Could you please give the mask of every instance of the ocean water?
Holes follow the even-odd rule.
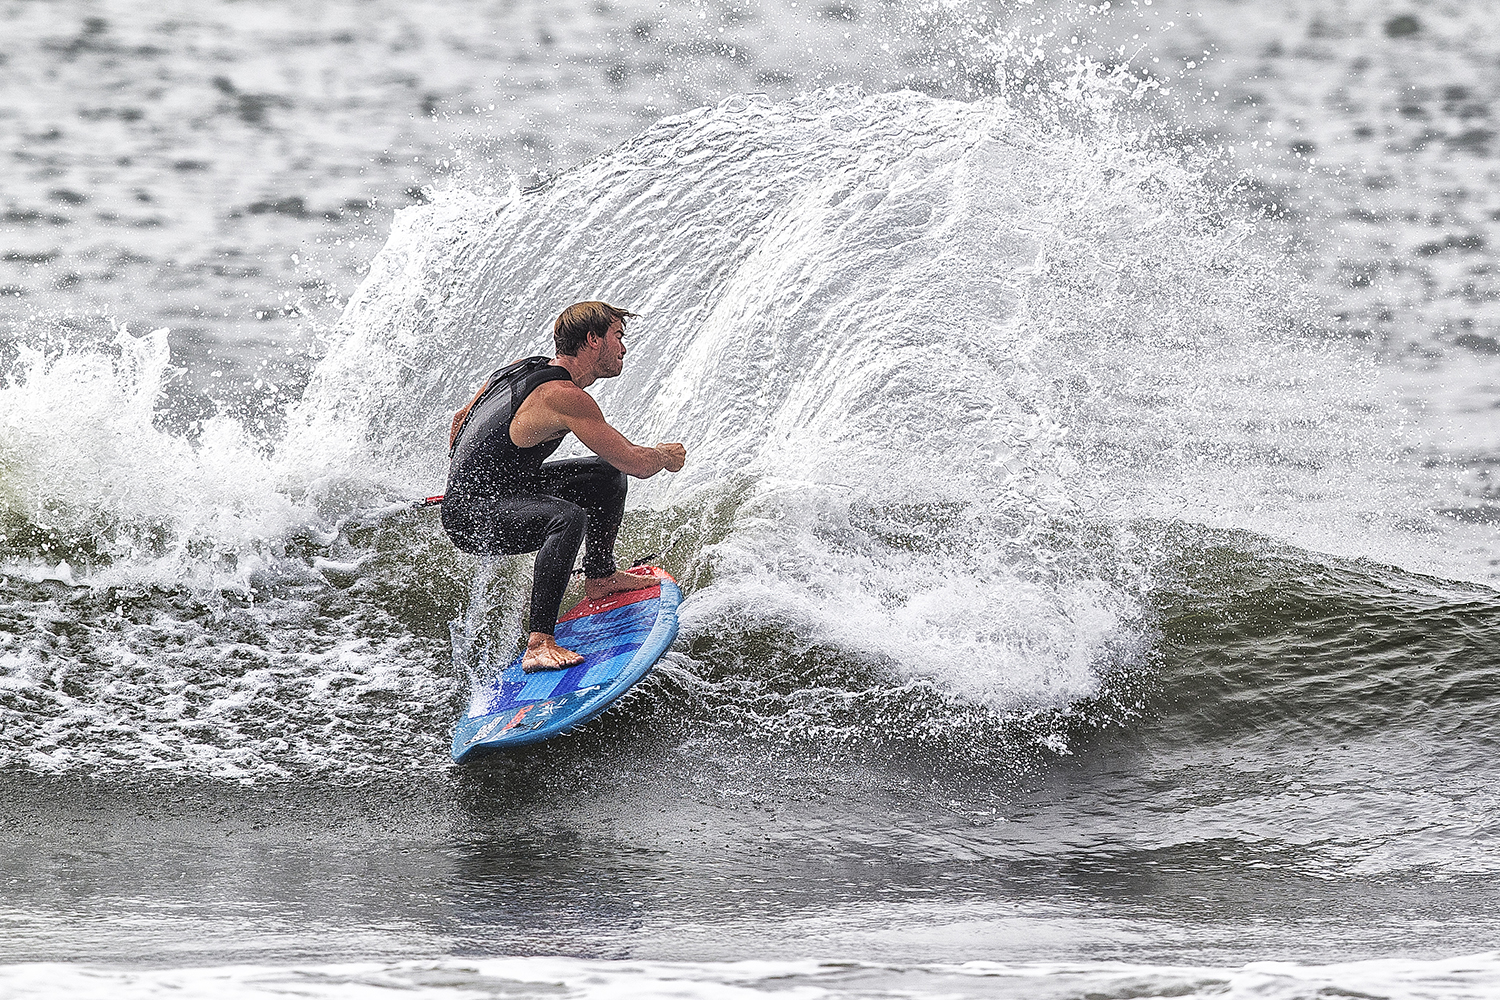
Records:
[[[1484,2],[841,2],[167,3],[0,3],[0,964],[0,996],[867,997],[1486,997],[1500,995],[1500,731],[1500,257],[1499,10]],[[680,641],[630,699],[574,737],[455,768],[446,747],[470,687],[454,636],[505,644],[519,628],[527,560],[480,566],[410,501],[442,490],[447,420],[495,364],[547,349],[555,313],[586,297],[633,308],[625,374],[594,389],[603,409],[634,441],[684,440],[691,459],[681,474],[634,482],[619,555],[655,555],[685,586]]]

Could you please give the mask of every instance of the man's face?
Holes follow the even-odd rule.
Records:
[[[597,365],[598,376],[604,378],[616,377],[621,374],[626,350],[623,340],[624,326],[622,321],[617,319],[610,324],[604,337],[596,341],[594,337],[590,337],[590,343],[598,342],[600,351]]]

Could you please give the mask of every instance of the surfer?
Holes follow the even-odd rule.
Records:
[[[531,357],[496,370],[466,406],[455,413],[450,432],[450,468],[442,511],[443,526],[458,549],[483,556],[537,552],[530,603],[531,629],[522,666],[526,672],[566,668],[582,663],[584,656],[557,645],[554,636],[560,607],[580,544],[584,543],[584,596],[592,601],[614,593],[657,585],[657,579],[618,570],[612,554],[625,507],[629,475],[642,478],[682,469],[687,452],[681,443],[636,446],[607,422],[595,400],[583,390],[599,379],[617,377],[623,369],[625,321],[636,314],[600,301],[588,301],[568,306],[554,322],[555,358]],[[544,463],[570,431],[598,457]]]

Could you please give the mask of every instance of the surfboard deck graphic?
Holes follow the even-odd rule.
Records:
[[[559,620],[555,638],[560,645],[585,655],[584,663],[569,669],[524,674],[519,654],[498,676],[476,686],[466,712],[456,726],[451,753],[454,762],[461,762],[477,751],[510,748],[535,743],[569,731],[597,716],[645,675],[670,646],[678,632],[677,609],[682,595],[674,579],[661,568],[646,566],[633,572],[648,572],[659,579],[658,586],[615,594],[597,601],[583,600]]]

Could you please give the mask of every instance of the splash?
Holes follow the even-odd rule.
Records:
[[[53,356],[23,344],[4,386],[0,438],[0,488],[10,551],[93,566],[125,561],[141,565],[157,564],[163,579],[215,562],[234,548],[274,535],[292,509],[284,496],[264,490],[269,465],[237,423],[221,417],[205,421],[198,446],[155,426],[156,408],[172,372],[165,329],[137,337],[122,328],[112,343],[116,353],[64,348]]]
[[[658,510],[717,511],[681,555],[704,584],[683,610],[689,631],[792,614],[796,632],[890,664],[898,680],[925,679],[1001,712],[1065,706],[1097,692],[1116,649],[1131,647],[1153,558],[1111,527],[1202,502],[1200,464],[1240,477],[1259,458],[1233,441],[1242,428],[1293,404],[1315,411],[1305,441],[1283,435],[1277,448],[1311,450],[1346,414],[1330,351],[1304,341],[1279,272],[1244,248],[1251,224],[1228,216],[1201,179],[1176,158],[1039,126],[999,100],[961,104],[904,92],[873,97],[835,90],[784,105],[749,97],[662,122],[632,143],[531,193],[491,197],[455,189],[429,207],[404,212],[296,417],[290,440],[358,440],[392,466],[440,475],[442,424],[493,364],[546,349],[545,330],[559,303],[598,296],[646,314],[631,330],[626,374],[598,390],[604,408],[634,440],[685,439],[693,459],[681,474],[635,485],[635,503]],[[1219,516],[1240,525],[1280,497],[1251,480]],[[1324,447],[1313,465],[1339,458]]]
[[[278,457],[238,420],[220,413],[198,422],[191,435],[166,429],[160,419],[163,396],[177,372],[170,363],[169,331],[162,329],[137,337],[121,327],[107,350],[62,345],[49,351],[21,344],[0,393],[0,511],[11,570],[30,576],[113,585],[189,586],[206,594],[221,591],[250,595],[274,581],[318,579],[314,559],[331,557],[337,571],[339,527],[353,515],[389,501],[378,472],[367,467],[360,452],[334,453],[341,442],[327,441],[318,451]]]

